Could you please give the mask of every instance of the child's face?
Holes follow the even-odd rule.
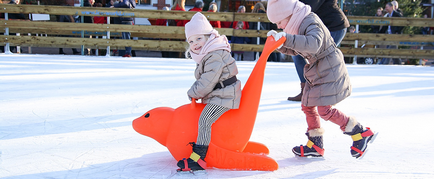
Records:
[[[381,9],[377,9],[377,14],[378,16],[382,15],[382,10]]]
[[[287,18],[286,18],[276,23],[277,27],[280,29],[284,29],[287,25],[289,21],[290,17],[289,17]]]
[[[190,37],[189,36],[188,43],[190,46],[190,50],[194,53],[199,54],[200,50],[202,49],[205,44],[207,40],[206,36],[202,34],[198,34],[200,35],[194,35]]]
[[[239,29],[243,29],[243,23],[239,23],[241,22],[237,23],[238,30]]]

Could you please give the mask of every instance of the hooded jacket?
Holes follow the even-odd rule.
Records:
[[[204,56],[202,61],[196,66],[195,75],[196,80],[187,93],[190,97],[197,99],[202,99],[202,102],[206,104],[209,103],[218,105],[226,107],[226,108],[235,109],[239,108],[240,101],[241,97],[241,81],[237,80],[236,82],[232,84],[219,89],[213,89],[217,84],[238,74],[238,70],[236,65],[235,60],[228,51],[224,50],[216,50],[211,52]]]
[[[305,106],[324,106],[336,104],[351,95],[351,85],[349,76],[345,64],[342,52],[337,48],[331,36],[329,31],[318,16],[314,13],[311,13],[305,17],[299,28],[299,35],[295,35],[287,34],[285,44],[284,42],[283,47],[277,50],[289,55],[302,55],[308,62],[304,69],[304,76],[306,80],[306,84],[303,92],[302,103]]]

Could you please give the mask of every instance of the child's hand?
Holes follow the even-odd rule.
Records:
[[[267,34],[267,36],[270,36],[274,34],[276,34],[278,33],[274,30],[270,30]]]
[[[273,36],[275,40],[276,41],[277,41],[284,36],[286,36],[286,33],[284,32],[280,32],[278,33],[274,30],[272,30],[268,32],[267,35],[268,36]],[[283,44],[279,46],[278,49],[280,49],[283,45]]]

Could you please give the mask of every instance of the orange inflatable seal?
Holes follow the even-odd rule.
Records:
[[[258,109],[263,84],[265,67],[269,55],[286,40],[284,37],[276,42],[271,35],[266,42],[263,51],[242,91],[242,95],[239,109],[232,109],[225,113],[213,124],[212,129],[211,140],[205,160],[208,167],[213,167],[223,169],[250,170],[254,170],[273,171],[278,169],[278,165],[275,160],[267,156],[269,152],[268,148],[264,145],[259,143],[249,141],[254,125]],[[168,148],[168,149],[177,161],[189,157],[192,152],[192,147],[187,143],[196,141],[198,132],[198,121],[205,104],[197,103],[192,99],[192,103],[181,106],[176,109],[165,107],[154,108],[132,122],[133,128],[139,133],[152,138]]]

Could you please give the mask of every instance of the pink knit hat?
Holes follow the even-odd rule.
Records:
[[[299,27],[304,18],[311,12],[311,8],[310,6],[303,3],[298,0],[268,0],[267,9],[267,16],[269,20],[273,23],[277,23],[291,16],[292,15],[287,25],[284,29],[284,32],[292,34],[298,34]]]
[[[294,5],[296,0],[268,0],[267,9],[267,14],[268,18],[272,23],[276,23],[288,17],[293,13]]]
[[[185,25],[185,32],[187,40],[188,40],[188,38],[194,35],[203,34],[210,34],[213,29],[212,25],[210,23],[207,19],[202,13],[198,12],[191,18],[191,20],[187,23]]]

